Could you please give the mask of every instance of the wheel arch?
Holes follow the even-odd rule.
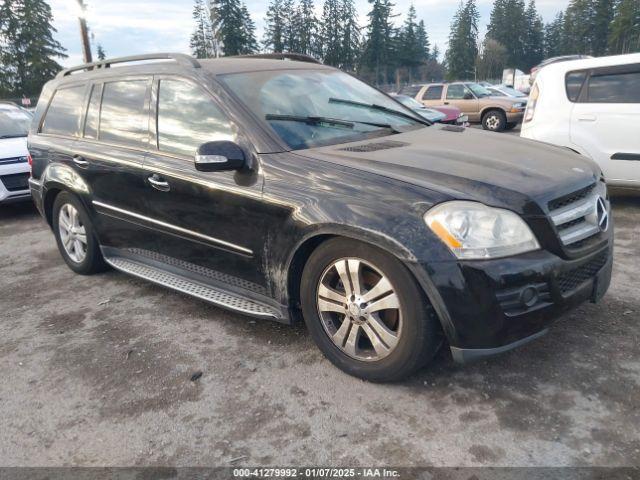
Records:
[[[47,223],[52,226],[52,212],[55,199],[60,192],[66,191],[77,196],[80,200],[87,211],[89,211],[83,197],[90,192],[89,186],[81,176],[72,168],[66,165],[58,163],[51,163],[45,170],[42,175],[43,195],[43,210]]]
[[[484,119],[485,115],[491,111],[496,110],[501,112],[505,115],[505,119],[507,113],[505,109],[503,107],[497,106],[488,106],[481,110],[480,115],[481,123]]]

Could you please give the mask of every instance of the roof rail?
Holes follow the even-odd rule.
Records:
[[[284,52],[282,53],[275,53],[253,54],[236,56],[233,58],[256,58],[271,59],[288,60],[304,62],[311,63],[321,64],[323,63],[314,58],[310,56],[305,54],[293,53],[288,53]]]
[[[149,60],[159,60],[166,59],[173,60],[181,65],[196,68],[201,68],[200,63],[194,58],[188,55],[179,53],[155,53],[153,54],[146,54],[108,59],[85,64],[65,69],[59,72],[57,77],[63,77],[78,71],[88,71],[97,69],[110,68],[113,64],[133,62]]]

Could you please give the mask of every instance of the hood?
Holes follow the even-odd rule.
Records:
[[[565,149],[508,135],[446,126],[432,126],[396,135],[357,142],[303,150],[295,153],[308,157],[362,170],[422,187],[447,195],[452,199],[476,200],[490,205],[508,208],[523,214],[543,214],[539,206],[532,205],[531,198],[540,203],[557,198],[591,184],[599,178],[601,172],[594,162]]]
[[[446,115],[445,120],[448,121],[454,120],[458,118],[461,112],[459,108],[452,106],[433,106],[432,108],[441,112]]]
[[[446,118],[446,115],[440,111],[425,107],[424,107],[414,109],[414,111],[424,118],[432,122],[438,122]]]
[[[0,159],[28,156],[27,143],[27,137],[19,137],[17,138],[12,138],[0,139]]]

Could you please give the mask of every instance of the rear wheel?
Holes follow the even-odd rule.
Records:
[[[414,372],[428,362],[437,352],[442,337],[438,320],[423,293],[409,272],[397,259],[377,248],[350,239],[333,239],[323,244],[314,251],[304,269],[301,287],[301,298],[305,321],[315,342],[330,361],[349,374],[372,381],[389,381],[398,380]]]
[[[506,116],[504,112],[500,110],[491,110],[484,114],[482,121],[482,125],[484,129],[490,131],[499,132],[504,130],[506,126]]]
[[[87,275],[106,270],[106,264],[102,256],[92,223],[86,211],[78,198],[67,192],[61,192],[55,199],[53,209],[53,228],[59,250],[66,263],[74,272]]]

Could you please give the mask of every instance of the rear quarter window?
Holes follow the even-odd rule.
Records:
[[[640,66],[637,71],[618,73],[604,74],[592,73],[588,83],[587,100],[590,103],[640,103]]]
[[[414,97],[418,94],[422,87],[420,86],[410,85],[412,86],[406,86],[401,89],[399,93],[405,95],[412,97]]]
[[[582,87],[587,76],[587,71],[580,71],[578,72],[570,72],[566,74],[565,80],[565,84],[566,92],[568,99],[572,102],[578,101]]]
[[[41,131],[42,133],[75,137],[79,137],[81,118],[84,102],[85,85],[79,85],[59,89],[55,92],[45,116]]]
[[[423,95],[422,99],[425,100],[440,100],[442,96],[443,88],[443,86],[432,86],[427,88],[427,89]]]

